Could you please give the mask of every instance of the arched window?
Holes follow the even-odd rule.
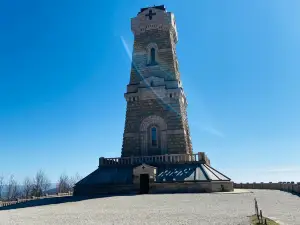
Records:
[[[151,48],[151,64],[155,64],[155,48]]]
[[[151,143],[153,147],[156,147],[157,145],[157,131],[156,127],[152,127],[151,130]]]

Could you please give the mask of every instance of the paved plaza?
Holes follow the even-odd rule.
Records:
[[[241,191],[241,193],[229,194],[216,193],[206,194],[182,194],[148,195],[123,196],[100,198],[58,204],[24,208],[0,211],[0,224],[4,225],[8,224],[12,225],[16,224],[33,225],[41,224],[54,225],[62,224],[67,225],[99,224],[103,225],[122,224],[134,225],[149,224],[155,225],[160,224],[180,225],[193,224],[209,225],[214,224],[222,225],[229,224],[249,224],[247,216],[254,214],[254,207],[253,200],[255,196],[258,200],[259,206],[265,215],[286,224],[295,225],[300,224],[300,198],[288,193],[274,190],[252,190],[253,193]]]

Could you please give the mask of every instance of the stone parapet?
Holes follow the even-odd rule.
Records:
[[[249,189],[263,189],[280,190],[285,191],[293,193],[298,194],[300,195],[300,182],[297,183],[293,182],[282,182],[274,183],[270,182],[268,183],[260,182],[262,183],[257,183],[253,182],[255,183],[234,183],[234,188]]]

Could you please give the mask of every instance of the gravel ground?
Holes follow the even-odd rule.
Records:
[[[184,194],[150,195],[122,196],[93,199],[57,204],[0,211],[0,225],[13,224],[19,224],[34,225],[38,224],[55,225],[71,225],[99,224],[104,225],[121,224],[136,225],[149,224],[178,225],[193,224],[210,225],[214,224],[219,225],[249,225],[249,219],[246,217],[254,213],[254,197],[256,197],[260,208],[266,216],[279,220],[283,224],[300,225],[300,198],[285,192],[266,190],[252,190],[254,193],[224,194]]]

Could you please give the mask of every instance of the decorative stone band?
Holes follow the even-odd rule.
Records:
[[[108,158],[100,157],[99,160],[99,166],[121,165],[136,165],[144,163],[168,164],[169,163],[197,163],[201,162],[205,164],[210,165],[210,161],[207,157],[204,152],[200,152],[196,154],[180,154],[160,155],[150,156],[128,157]]]
[[[166,95],[166,90],[164,86],[159,86],[161,87],[142,88],[140,88],[138,89],[138,93],[139,95],[141,100],[153,99],[160,98],[164,98]]]
[[[183,134],[186,132],[182,129],[179,129],[175,130],[166,130],[166,134]],[[140,135],[140,133],[124,133],[124,137],[134,138],[138,138]]]
[[[151,84],[155,86],[163,86],[167,89],[174,89],[181,88],[182,90],[182,85],[180,81],[176,80],[173,80],[167,81],[163,78],[153,77],[154,76],[145,78],[139,83],[135,84],[131,84],[127,85],[127,92],[125,95],[125,96],[131,94],[137,94],[139,88],[144,87],[149,87],[150,85]]]
[[[179,99],[177,98],[183,97],[184,101],[186,102],[185,94],[184,93],[182,89],[183,88],[167,89],[166,90],[165,86],[157,86],[159,87],[154,87],[138,88],[138,92],[136,93],[125,93],[124,96],[125,98],[128,102],[133,101],[144,100],[161,98],[174,98]]]

